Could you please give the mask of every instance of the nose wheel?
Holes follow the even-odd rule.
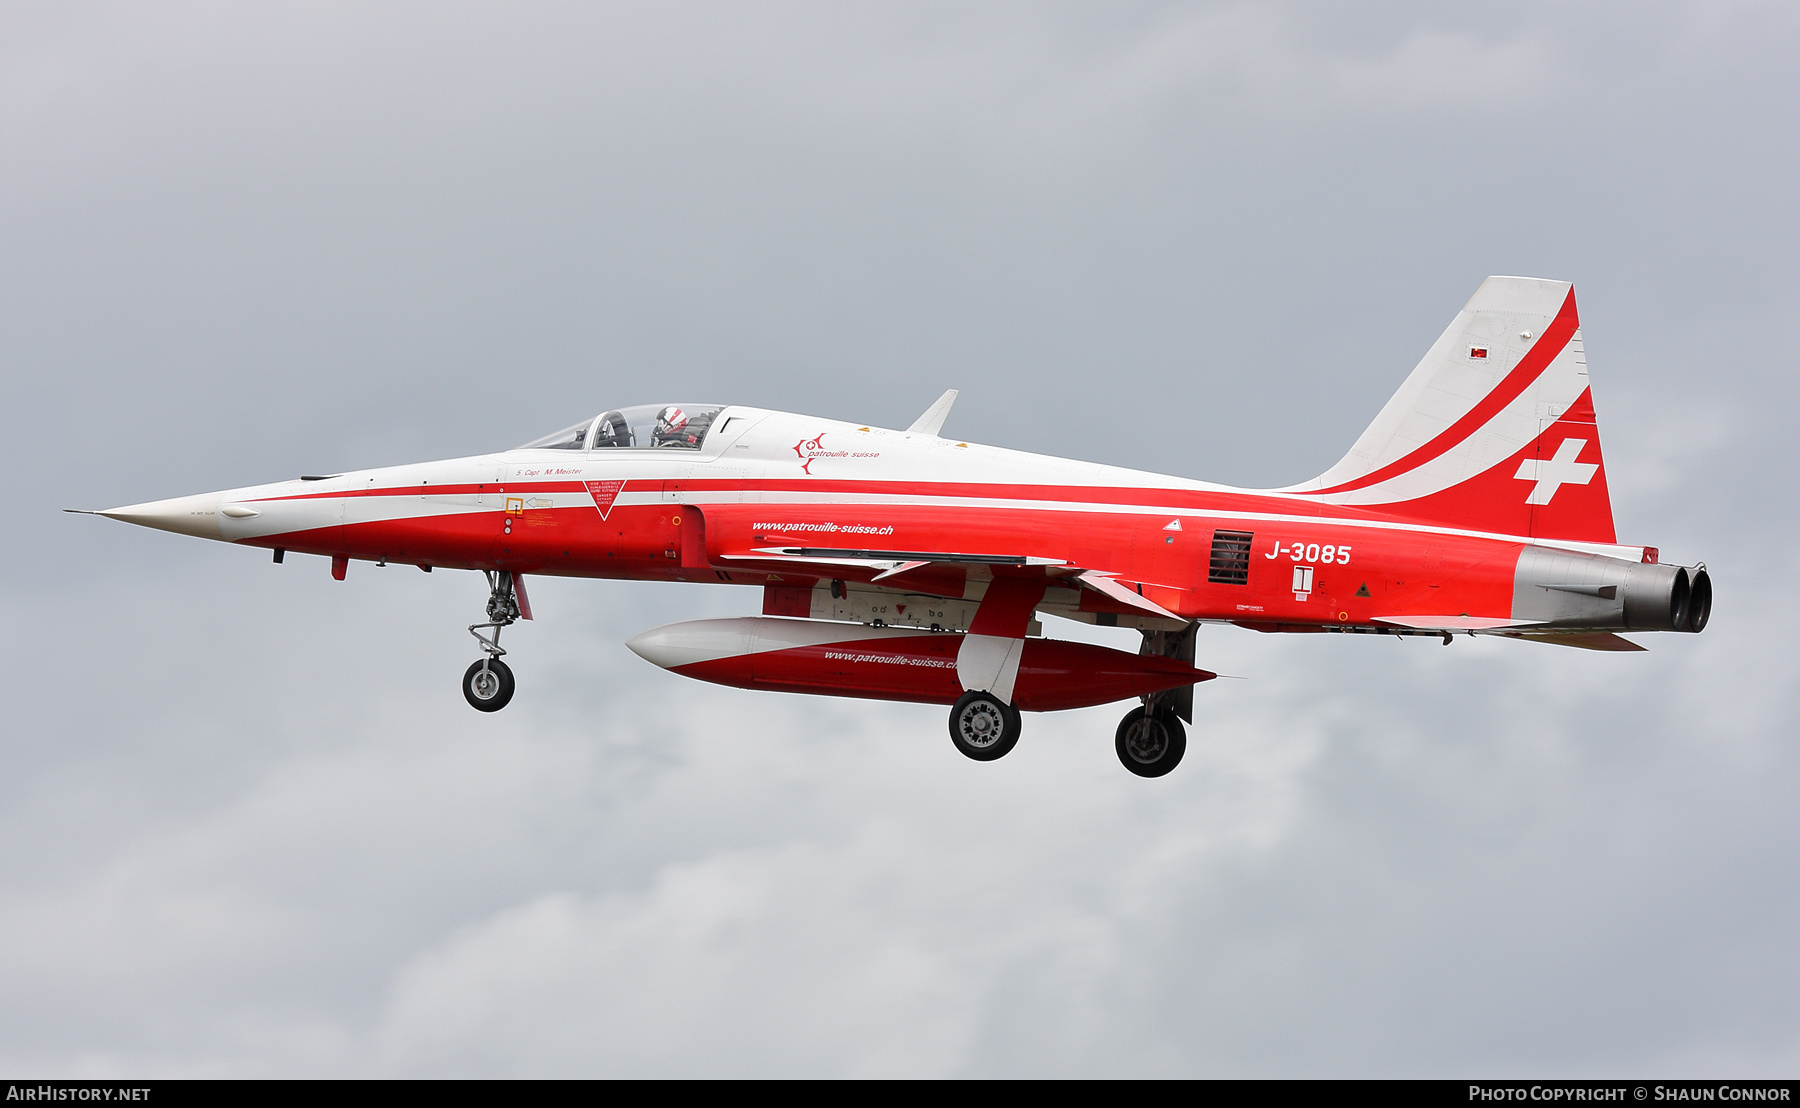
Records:
[[[498,711],[509,703],[515,689],[514,677],[509,667],[497,658],[485,658],[472,664],[465,673],[463,679],[463,694],[470,705],[480,711],[487,712]]]
[[[949,729],[953,743],[959,751],[969,758],[980,761],[996,760],[1011,751],[1017,742],[1022,728],[1020,713],[1016,707],[1003,702],[989,692],[968,691],[951,707]]]
[[[484,571],[490,585],[490,596],[487,606],[488,622],[471,625],[468,630],[477,640],[485,656],[465,670],[462,683],[463,694],[470,705],[479,711],[495,712],[509,704],[515,690],[515,680],[511,668],[499,659],[507,652],[497,644],[501,630],[519,619],[520,613],[513,573],[505,571]]]
[[[1171,772],[1180,762],[1185,752],[1185,729],[1174,712],[1165,708],[1154,711],[1141,706],[1126,714],[1116,732],[1115,747],[1118,757],[1126,769],[1139,776],[1148,778],[1159,777]]]

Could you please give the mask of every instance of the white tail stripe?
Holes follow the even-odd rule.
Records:
[[[1566,282],[1510,277],[1490,277],[1457,315],[1398,390],[1342,459],[1314,481],[1290,487],[1290,491],[1333,489],[1351,483],[1399,462],[1455,427],[1502,384],[1538,342],[1550,340],[1546,333],[1569,299],[1572,286]],[[1577,335],[1555,354],[1544,375],[1580,347]],[[1542,376],[1524,394],[1538,392]],[[1470,354],[1475,348],[1486,351],[1479,359]],[[1449,453],[1459,451],[1461,444],[1452,444]]]
[[[1501,464],[1539,437],[1546,419],[1564,413],[1589,388],[1585,367],[1574,351],[1567,349],[1549,365],[1535,384],[1452,449],[1419,466],[1374,485],[1345,492],[1318,494],[1318,500],[1349,506],[1396,504],[1444,491]]]

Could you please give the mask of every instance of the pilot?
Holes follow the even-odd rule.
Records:
[[[697,447],[699,438],[688,431],[689,417],[680,407],[671,405],[664,408],[659,412],[653,435],[654,445],[658,447],[672,446],[687,447]]]

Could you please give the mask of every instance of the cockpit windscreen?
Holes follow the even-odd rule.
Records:
[[[589,429],[593,421],[589,420],[533,440],[518,449],[542,449],[581,450],[585,448]]]

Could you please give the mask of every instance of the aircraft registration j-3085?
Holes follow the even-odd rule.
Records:
[[[1018,742],[1022,711],[1050,711],[1137,699],[1115,732],[1115,751],[1128,770],[1148,778],[1168,773],[1184,756],[1194,685],[1216,675],[1194,667],[1197,625],[1216,621],[1264,631],[1441,636],[1491,634],[1598,650],[1642,650],[1619,632],[1701,631],[1713,591],[1705,567],[1661,564],[1656,548],[1617,542],[1572,285],[1550,280],[1493,276],[1484,283],[1344,457],[1317,479],[1278,489],[1243,489],[992,447],[939,436],[954,389],[903,431],[746,407],[688,403],[616,408],[518,448],[490,455],[290,480],[100,511],[109,518],[229,543],[327,556],[339,581],[352,559],[483,571],[489,587],[486,621],[470,627],[482,654],[463,676],[464,697],[483,712],[504,708],[515,691],[499,633],[531,612],[525,582],[532,575],[698,582],[760,587],[761,615],[677,623],[640,633],[627,645],[655,665],[702,680],[746,688],[946,704],[954,746],[973,760],[1000,759]],[[1042,637],[1038,613],[1142,632],[1139,653]]]

